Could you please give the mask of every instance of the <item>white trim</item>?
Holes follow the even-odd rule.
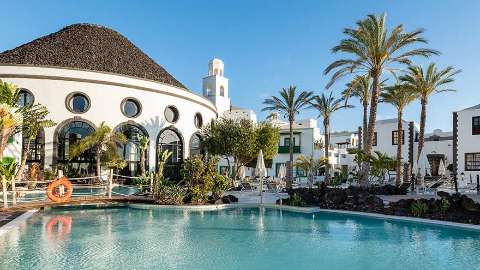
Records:
[[[10,231],[14,229],[19,227],[21,224],[25,223],[27,219],[28,219],[32,216],[39,210],[36,209],[32,209],[34,210],[29,210],[6,224],[0,227],[0,236],[1,236]]]

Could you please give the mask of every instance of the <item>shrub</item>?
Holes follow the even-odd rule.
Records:
[[[155,174],[153,184],[154,182],[153,195],[156,202],[160,204],[167,204],[174,205],[172,204],[178,205],[183,204],[184,200],[186,194],[183,188],[170,181],[162,175],[158,174]]]
[[[192,203],[203,204],[208,201],[208,194],[212,194],[213,199],[218,199],[222,196],[224,191],[228,190],[230,186],[229,179],[221,175],[217,171],[218,158],[214,157],[204,160],[201,155],[196,155],[186,159],[183,165],[182,172],[182,181],[186,188],[191,199]]]
[[[417,200],[413,202],[410,207],[410,210],[413,216],[417,217],[421,217],[425,215],[428,209],[427,205],[419,200]]]
[[[305,203],[302,198],[298,193],[293,193],[289,201],[291,206],[305,206]]]
[[[448,199],[442,199],[441,202],[440,211],[445,214],[449,209],[450,207],[450,203]]]

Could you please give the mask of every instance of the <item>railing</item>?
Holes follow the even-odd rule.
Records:
[[[282,154],[289,153],[290,146],[279,146],[278,149],[278,153]],[[297,145],[293,146],[293,153],[301,153],[301,146],[295,146]]]

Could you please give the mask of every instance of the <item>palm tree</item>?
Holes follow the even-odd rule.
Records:
[[[21,113],[14,107],[4,103],[1,103],[0,106],[0,159],[3,158],[3,153],[6,148],[8,143],[8,139],[22,126],[23,121],[23,117]]]
[[[329,159],[330,137],[330,118],[333,113],[341,109],[346,108],[352,108],[353,106],[344,103],[344,99],[342,98],[337,99],[333,96],[331,91],[329,96],[325,96],[325,93],[320,96],[316,96],[311,102],[311,106],[316,109],[317,109],[319,113],[319,117],[323,117],[323,121],[325,136],[325,157],[327,158],[327,162],[325,172],[325,181],[328,183],[330,180],[330,168]]]
[[[117,149],[119,147],[127,142],[125,135],[119,132],[114,132],[109,126],[102,122],[98,128],[91,134],[82,139],[74,145],[71,149],[70,158],[72,159],[79,156],[92,148],[96,150],[96,164],[97,176],[100,177],[101,175],[101,162],[107,164],[113,161],[120,160],[121,158],[118,153]]]
[[[374,155],[368,155],[369,163],[372,167],[372,174],[375,178],[376,177],[382,181],[382,183],[385,178],[385,175],[388,171],[393,169],[396,165],[396,160],[386,154],[379,151],[374,151]]]
[[[368,124],[368,110],[369,102],[371,95],[371,78],[368,76],[361,76],[357,75],[351,82],[346,85],[348,87],[342,92],[342,96],[347,104],[349,97],[358,97],[363,108],[362,134],[363,133],[367,132]],[[367,136],[363,135],[362,138],[362,149],[365,149],[367,142]]]
[[[420,126],[418,148],[417,163],[419,159],[424,145],[424,137],[426,118],[426,113],[429,96],[437,93],[449,91],[456,91],[452,89],[442,88],[446,85],[454,81],[454,76],[462,71],[460,70],[455,70],[451,65],[439,71],[434,63],[430,63],[426,71],[420,66],[409,66],[407,74],[400,77],[400,80],[405,83],[406,86],[413,89],[421,103]]]
[[[150,141],[148,136],[137,134],[137,139],[139,144],[140,152],[140,174],[143,175],[144,175],[146,170],[145,165],[146,156],[145,158],[147,147],[148,149],[149,141]]]
[[[15,174],[15,172],[17,164],[15,158],[9,157],[3,157],[0,161],[0,172],[2,180],[2,184],[3,200],[4,208],[8,208],[7,190],[7,186]]]
[[[276,111],[283,114],[285,118],[287,118],[289,122],[289,136],[290,140],[289,151],[289,156],[288,173],[287,177],[289,187],[292,181],[293,161],[294,163],[293,154],[293,124],[295,120],[296,115],[300,113],[300,111],[306,108],[311,100],[313,96],[313,92],[301,91],[297,96],[297,91],[296,86],[291,86],[286,89],[284,88],[279,92],[280,96],[279,97],[273,96],[267,99],[262,103],[267,106],[263,108],[262,111]]]
[[[48,109],[44,106],[36,104],[27,109],[26,113],[29,116],[24,117],[22,130],[23,136],[28,138],[26,145],[23,146],[20,165],[17,173],[13,181],[20,180],[24,173],[26,162],[28,155],[28,151],[30,148],[31,141],[36,139],[37,135],[42,129],[54,126],[55,122],[46,118],[49,113]]]
[[[397,84],[390,87],[386,87],[381,94],[381,102],[389,103],[395,107],[397,111],[397,146],[396,179],[396,185],[399,186],[401,185],[401,173],[402,151],[402,145],[404,142],[403,121],[403,112],[405,108],[409,103],[413,102],[416,98],[415,92],[410,89],[402,84]]]
[[[355,58],[337,60],[331,64],[325,69],[324,73],[327,74],[336,69],[327,87],[328,88],[339,79],[350,74],[369,75],[372,79],[372,91],[370,99],[370,108],[367,132],[364,132],[367,137],[367,142],[364,149],[368,155],[371,154],[373,139],[374,135],[378,101],[382,74],[387,71],[393,72],[396,64],[411,64],[410,58],[416,56],[428,57],[433,54],[437,55],[440,52],[425,48],[406,49],[410,46],[419,43],[428,43],[421,35],[425,31],[421,29],[410,32],[406,32],[401,24],[389,31],[386,24],[386,15],[384,14],[379,16],[375,15],[368,15],[366,19],[357,22],[356,29],[346,28],[343,33],[348,37],[340,41],[340,44],[331,49],[335,53],[340,52],[350,54]],[[368,166],[363,169],[368,173]],[[366,172],[363,180],[366,180]]]
[[[325,158],[320,159],[316,160],[312,157],[307,157],[303,155],[302,155],[298,157],[297,158],[295,162],[295,166],[301,168],[306,174],[308,178],[310,185],[310,187],[313,187],[313,176],[314,172],[315,172],[322,167],[327,163],[327,159]]]

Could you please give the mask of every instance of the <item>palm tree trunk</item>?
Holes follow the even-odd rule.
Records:
[[[24,174],[24,170],[25,168],[28,155],[28,151],[30,147],[31,141],[30,139],[29,139],[26,146],[22,150],[21,162],[16,175],[15,176],[14,180],[20,180]]]
[[[403,134],[403,124],[402,120],[403,116],[403,112],[400,108],[397,113],[398,113],[397,134],[397,152],[396,173],[396,186],[400,186],[401,184],[401,172],[402,152],[402,139],[404,135]]]
[[[100,155],[101,148],[99,147],[97,147],[96,152],[96,167],[97,173],[96,173],[100,181],[101,171],[101,159],[100,161],[101,153]]]
[[[3,198],[3,202],[4,208],[8,208],[7,189],[7,183],[6,178],[3,174],[2,176],[2,184]]]
[[[374,72],[372,75],[373,80],[372,89],[372,94],[370,104],[370,111],[369,116],[367,138],[367,142],[365,145],[364,152],[368,157],[371,153],[373,144],[376,121],[378,99],[380,91],[380,86],[379,79],[381,72]],[[363,167],[363,171],[361,175],[362,178],[361,181],[362,184],[366,184],[367,182],[369,171],[369,164],[365,163]]]
[[[329,127],[329,119],[327,118],[325,119],[324,120],[325,140],[325,152],[326,160],[325,177],[325,181],[327,184],[329,183],[331,178],[330,173],[329,151],[330,136]]]
[[[424,143],[424,138],[426,119],[426,113],[427,105],[428,101],[427,98],[422,98],[421,101],[421,109],[420,122],[420,126],[418,142],[418,147],[417,164],[419,160],[421,153],[423,149]]]
[[[8,140],[13,130],[12,128],[3,128],[1,133],[0,144],[0,159],[4,158],[3,157],[4,150],[5,150],[8,144]]]
[[[289,163],[287,177],[287,186],[289,189],[292,185],[293,181],[293,123],[294,121],[290,116],[289,121],[289,136],[290,140],[289,149]]]
[[[140,174],[143,175],[145,174],[145,149],[140,149]]]
[[[363,103],[363,123],[362,128],[363,134],[361,140],[362,138],[362,149],[365,150],[367,142],[367,137],[365,134],[367,133],[368,123],[368,100],[365,100]]]

